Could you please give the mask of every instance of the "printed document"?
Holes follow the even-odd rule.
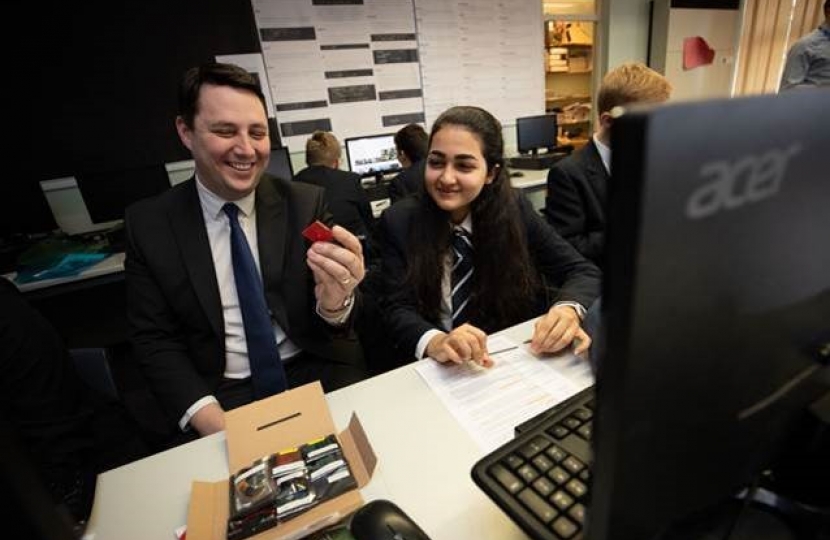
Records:
[[[483,368],[470,362],[462,364],[444,364],[431,360],[419,363],[416,369],[457,420],[476,441],[485,453],[492,451],[513,438],[515,426],[561,402],[594,383],[589,362],[570,353],[541,358],[531,354],[528,344],[521,344],[502,336],[488,338],[488,348],[494,361],[493,368]]]

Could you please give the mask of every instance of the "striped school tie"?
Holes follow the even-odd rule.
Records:
[[[452,327],[455,328],[467,322],[469,318],[468,304],[472,288],[473,262],[473,247],[466,231],[454,228],[452,240],[453,262],[451,274],[451,296],[452,318]]]

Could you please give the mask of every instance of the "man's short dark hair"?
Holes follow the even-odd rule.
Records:
[[[414,163],[423,159],[426,155],[428,148],[428,136],[423,127],[418,124],[409,124],[398,131],[394,137],[394,142],[398,150],[404,153]]]
[[[267,116],[267,110],[265,98],[257,77],[242,68],[233,64],[213,63],[209,63],[190,68],[183,75],[180,82],[178,97],[178,113],[188,127],[193,128],[193,122],[198,110],[198,99],[201,88],[204,84],[219,86],[227,86],[249,91],[255,94],[262,104]]]

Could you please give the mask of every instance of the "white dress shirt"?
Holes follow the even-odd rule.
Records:
[[[595,133],[592,137],[594,143],[597,148],[599,155],[607,173],[610,175],[611,151],[610,147],[601,142]]]

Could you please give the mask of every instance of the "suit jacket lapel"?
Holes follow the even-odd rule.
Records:
[[[287,240],[288,220],[287,202],[285,198],[275,187],[271,179],[266,176],[261,181],[257,190],[256,203],[258,250],[266,297],[273,315],[284,330],[288,332],[288,318],[285,309],[281,287],[284,276]]]
[[[173,204],[170,216],[174,234],[180,247],[186,270],[201,305],[217,335],[224,336],[224,325],[221,302],[212,255],[194,177],[191,178],[189,187],[181,192],[181,200]]]
[[[607,202],[607,184],[609,180],[609,175],[602,161],[595,143],[591,140],[588,144],[585,154],[585,169],[587,173],[587,178],[592,188],[603,205]]]

